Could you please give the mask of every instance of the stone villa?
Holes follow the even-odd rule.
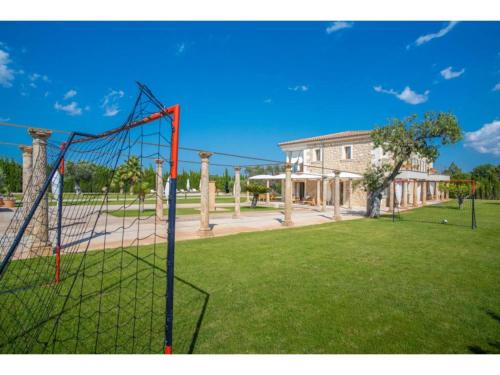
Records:
[[[331,204],[334,196],[334,188],[333,177],[336,171],[340,176],[340,206],[366,206],[366,192],[359,186],[353,185],[353,180],[359,180],[364,172],[370,164],[375,165],[382,162],[391,160],[383,152],[381,148],[374,149],[370,135],[371,131],[348,131],[283,142],[278,144],[286,155],[286,162],[291,164],[293,173],[292,184],[294,201],[314,202],[317,206],[326,198],[327,204]],[[438,188],[438,181],[448,181],[450,177],[437,174],[432,163],[415,155],[404,167],[390,190],[395,189],[395,194],[389,194],[389,188],[385,193],[382,205],[387,207],[392,204],[390,197],[395,197],[396,203],[403,207],[416,206],[430,200],[444,199]]]

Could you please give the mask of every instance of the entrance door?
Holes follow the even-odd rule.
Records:
[[[346,183],[341,181],[340,184],[340,205],[344,205],[344,195],[345,187],[344,184]]]

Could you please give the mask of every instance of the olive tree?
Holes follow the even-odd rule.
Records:
[[[418,120],[417,115],[413,115],[403,119],[394,119],[384,126],[376,126],[371,135],[374,148],[380,147],[389,158],[390,162],[385,162],[369,167],[365,173],[362,183],[368,193],[367,206],[367,217],[380,217],[380,205],[383,191],[389,187],[391,183],[400,172],[402,166],[414,155],[432,162],[439,156],[439,149],[441,145],[453,144],[461,140],[462,134],[457,119],[453,114],[440,112],[441,113],[428,112],[423,115],[423,120]]]
[[[249,185],[245,187],[245,190],[251,193],[252,197],[251,208],[256,208],[258,200],[259,195],[267,193],[269,190],[268,188],[262,185],[258,184],[249,184]]]

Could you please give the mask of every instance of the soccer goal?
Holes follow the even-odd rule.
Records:
[[[180,105],[165,107],[145,85],[138,83],[139,91],[130,114],[122,126],[96,135],[74,131],[63,144],[52,144],[43,129],[30,129],[34,139],[31,175],[24,189],[21,205],[15,211],[8,227],[0,239],[0,353],[172,353],[176,189],[179,135]]]
[[[414,181],[398,180],[394,182],[394,209],[392,212],[393,221],[409,221],[425,223],[433,223],[475,229],[477,228],[475,200],[476,188],[476,182],[473,180],[452,180],[433,183]],[[401,195],[408,194],[403,198]]]

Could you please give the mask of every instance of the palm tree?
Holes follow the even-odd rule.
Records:
[[[124,187],[127,180],[126,165],[122,163],[117,169],[113,177],[111,184],[112,187],[116,187],[118,185],[120,189],[119,193],[124,195]]]
[[[138,156],[131,156],[126,162],[125,164],[126,178],[130,185],[130,194],[133,194],[135,185],[142,177],[142,171]]]

